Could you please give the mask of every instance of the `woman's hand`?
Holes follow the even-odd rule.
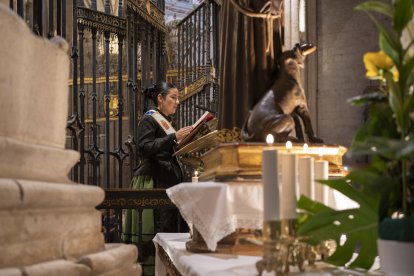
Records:
[[[185,137],[193,130],[193,127],[191,126],[188,126],[184,127],[177,131],[176,134],[177,143],[178,143]]]

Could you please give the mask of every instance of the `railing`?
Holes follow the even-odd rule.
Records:
[[[112,6],[113,2],[106,0],[103,13],[97,9],[96,1],[92,1],[91,7],[77,6],[77,22],[79,33],[79,82],[78,84],[77,57],[73,55],[72,113],[69,127],[71,134],[73,148],[80,151],[81,157],[79,164],[73,171],[72,177],[76,181],[96,185],[101,185],[106,188],[118,188],[127,187],[131,178],[131,173],[137,164],[135,157],[135,137],[137,137],[137,123],[145,108],[145,102],[140,92],[149,84],[165,78],[164,44],[165,28],[163,19],[164,13],[158,8],[164,6],[164,1],[152,1],[148,7],[143,0],[118,1],[118,10]],[[91,52],[92,56],[89,65],[93,67],[86,70],[84,60]],[[98,79],[104,76],[105,80],[103,90],[98,90]],[[92,78],[92,83],[86,86],[85,81],[87,77]],[[89,52],[82,42],[88,40]],[[87,145],[86,137],[92,137]],[[85,113],[90,113],[89,118],[85,117]],[[111,79],[113,75],[117,76],[115,80]],[[118,15],[112,15],[115,11]],[[74,42],[74,48],[78,47]]]
[[[103,203],[96,208],[102,211],[103,225],[106,241],[115,242],[123,242],[121,238],[123,219],[123,214],[129,209],[133,209],[137,211],[138,216],[137,225],[138,233],[142,233],[142,226],[143,220],[142,214],[145,209],[161,210],[176,209],[175,205],[169,199],[164,189],[147,189],[143,190],[127,189],[107,189],[105,192],[105,199]],[[138,247],[140,253],[138,261],[144,266],[147,264],[142,263],[149,254],[151,250],[143,250],[143,246],[142,235],[138,235],[138,242],[134,244]],[[180,230],[180,221],[177,216],[177,229]]]
[[[180,91],[180,95],[181,103],[176,115],[176,119],[178,128],[194,123],[201,115],[206,110],[216,112],[218,108],[218,82],[219,50],[219,23],[220,7],[214,0],[206,0],[181,21],[177,25],[178,47],[178,75],[176,80],[176,84]]]

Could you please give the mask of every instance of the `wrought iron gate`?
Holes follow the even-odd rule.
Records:
[[[207,110],[216,113],[218,109],[219,43],[219,25],[220,5],[213,0],[206,0],[201,4],[185,18],[177,24],[178,48],[178,74],[176,84],[179,89],[181,103],[176,114],[177,127],[179,128],[193,123]]]
[[[77,6],[77,22],[79,33],[79,82],[77,82],[77,56],[73,54],[72,115],[67,128],[71,130],[72,148],[79,151],[81,155],[80,162],[74,169],[72,174],[74,181],[102,186],[106,188],[118,188],[127,187],[131,177],[131,173],[137,164],[135,157],[135,144],[134,140],[137,135],[136,125],[144,109],[144,101],[141,92],[145,86],[165,78],[164,44],[165,36],[164,15],[162,11],[164,5],[164,1],[150,2],[135,0],[125,1],[119,0],[117,15],[110,14],[116,9],[111,9],[110,4],[117,1],[111,2],[107,0],[105,4],[105,11],[101,12],[96,10],[96,1],[92,1],[91,7]],[[90,72],[92,76],[90,85],[85,85],[86,64],[82,63],[85,58],[85,31],[89,32],[92,40],[87,46],[92,48],[92,67]],[[101,85],[97,82],[101,77]],[[78,148],[76,142],[80,142]]]
[[[135,157],[135,137],[137,137],[137,122],[146,107],[141,92],[145,86],[166,78],[165,45],[164,0],[71,0],[10,0],[10,8],[16,11],[29,25],[36,34],[50,38],[59,34],[71,44],[71,74],[69,84],[70,107],[67,128],[67,147],[80,152],[80,160],[71,173],[72,180],[76,182],[100,186],[104,188],[119,188],[128,187],[132,172],[138,163]]]

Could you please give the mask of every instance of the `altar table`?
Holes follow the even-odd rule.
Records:
[[[170,275],[213,276],[250,276],[257,275],[257,271],[255,265],[262,257],[221,254],[212,253],[202,254],[196,254],[188,252],[185,248],[185,244],[190,238],[189,233],[158,233],[153,240],[157,250],[155,264],[155,270],[156,276],[165,276],[168,270]],[[312,276],[322,276],[335,275],[342,276],[385,275],[377,270],[370,271],[369,273],[349,269],[333,267],[323,263],[318,263],[315,268],[307,268],[305,272],[293,272],[289,275]],[[263,272],[264,276],[274,275],[274,273]],[[378,259],[373,269],[378,269]]]
[[[205,241],[207,246],[211,251],[215,251],[218,241],[231,234],[237,229],[261,229],[263,225],[263,187],[261,181],[253,181],[249,182],[238,182],[228,183],[210,182],[188,183],[182,183],[167,189],[167,193],[173,203],[177,206],[186,222],[190,225],[194,225]],[[339,193],[335,195],[336,205],[337,209],[343,209],[355,207],[355,203]]]

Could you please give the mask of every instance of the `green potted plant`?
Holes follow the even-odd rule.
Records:
[[[414,56],[410,50],[414,43],[414,39],[409,35],[413,33],[413,0],[395,0],[392,5],[384,2],[371,1],[360,4],[355,8],[366,12],[379,30],[379,44],[381,52],[368,53],[363,57],[367,72],[367,77],[378,81],[378,91],[350,99],[351,104],[366,104],[369,111],[368,119],[355,135],[350,151],[351,155],[368,155],[371,163],[364,168],[353,171],[343,178],[320,182],[342,193],[358,203],[359,208],[337,211],[305,197],[300,198],[298,206],[304,212],[299,221],[298,234],[307,238],[308,242],[315,245],[330,238],[337,242],[336,250],[326,261],[341,266],[348,263],[352,267],[369,269],[377,255],[377,243],[382,268],[391,275],[412,275],[414,268],[412,257],[414,250],[414,90]],[[391,18],[392,26],[388,28],[382,24],[373,16],[372,12],[381,13]],[[355,252],[359,252],[357,258],[350,261]],[[410,253],[402,253],[406,250]]]

